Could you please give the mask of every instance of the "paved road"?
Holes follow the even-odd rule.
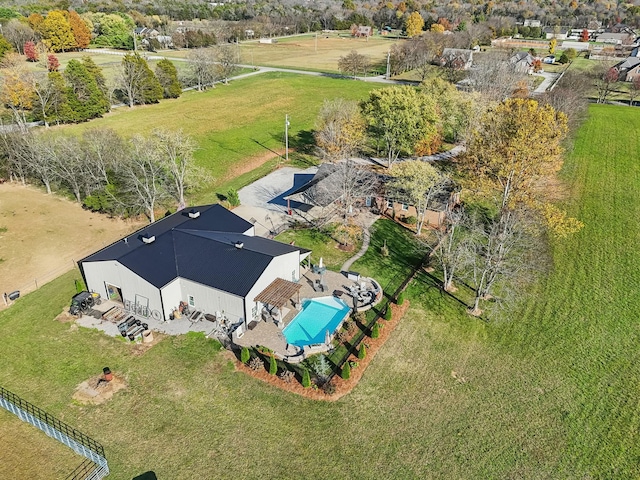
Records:
[[[560,75],[559,73],[543,72],[539,72],[532,75],[544,77],[543,81],[532,93],[535,95],[539,95],[545,93],[553,84]]]

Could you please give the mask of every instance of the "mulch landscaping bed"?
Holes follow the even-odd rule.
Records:
[[[335,387],[335,393],[328,395],[323,390],[310,387],[305,389],[296,378],[289,383],[285,382],[275,375],[271,375],[264,369],[256,371],[243,364],[234,357],[236,369],[281,389],[315,400],[334,401],[349,393],[358,383],[370,363],[389,337],[409,307],[409,301],[405,300],[402,306],[391,303],[392,319],[387,321],[382,319],[377,320],[381,325],[379,338],[375,339],[367,337],[362,341],[367,345],[367,356],[363,359],[358,359],[356,355],[352,355],[348,360],[358,362],[358,366],[351,369],[351,374],[348,380],[342,379],[338,374],[331,380]]]

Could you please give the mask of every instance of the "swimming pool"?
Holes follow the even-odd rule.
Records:
[[[284,328],[283,332],[286,339],[289,344],[301,347],[308,345],[324,343],[326,338],[326,332],[332,335],[350,311],[352,309],[343,301],[334,297],[322,297],[303,301],[303,310],[295,316],[291,323]]]

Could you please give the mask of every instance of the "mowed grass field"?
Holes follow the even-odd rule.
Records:
[[[0,382],[10,389],[67,420],[105,445],[114,478],[129,478],[151,469],[161,478],[435,478],[579,478],[626,479],[640,476],[638,383],[640,379],[638,300],[636,289],[640,268],[636,245],[640,227],[636,219],[640,209],[639,141],[634,134],[640,127],[640,111],[626,107],[591,106],[590,117],[580,131],[562,172],[574,195],[567,209],[587,224],[583,231],[571,238],[553,242],[554,269],[538,281],[528,301],[505,322],[487,324],[467,316],[463,307],[440,292],[427,274],[420,274],[407,290],[411,308],[352,393],[333,403],[310,401],[279,390],[235,371],[227,353],[219,353],[215,342],[196,336],[169,337],[140,356],[128,344],[92,331],[50,320],[68,303],[77,273],[69,273],[16,303],[11,309],[0,313],[0,332],[3,342]],[[353,268],[384,279],[405,276],[418,253],[387,225],[374,229],[370,250]],[[107,365],[127,380],[129,387],[101,406],[84,407],[70,401],[75,386]],[[383,259],[378,252],[385,238],[392,255]]]
[[[111,128],[128,137],[137,133],[147,135],[157,128],[176,130],[181,129],[195,139],[199,147],[195,155],[198,164],[205,168],[214,178],[213,182],[191,198],[192,203],[211,202],[217,201],[216,193],[221,185],[260,166],[267,160],[284,153],[285,114],[290,117],[289,138],[290,149],[307,148],[319,109],[325,99],[344,98],[356,100],[365,99],[372,88],[385,88],[380,85],[350,80],[279,73],[266,73],[232,82],[226,86],[222,85],[204,92],[188,91],[176,100],[166,100],[154,105],[115,109],[104,117],[83,124],[57,127],[50,129],[55,134],[78,134],[87,129]]]

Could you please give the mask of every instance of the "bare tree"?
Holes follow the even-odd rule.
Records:
[[[238,57],[237,48],[231,45],[226,45],[222,46],[218,46],[216,50],[216,57],[217,61],[216,66],[217,78],[222,79],[225,85],[228,84],[228,78],[233,75],[238,68],[238,64],[240,60]]]
[[[589,79],[584,73],[569,70],[565,72],[552,90],[546,92],[540,98],[541,103],[545,103],[551,105],[556,111],[560,111],[567,115],[569,123],[573,126],[579,124],[586,115],[588,104],[587,94],[591,87]]]
[[[74,195],[78,203],[82,203],[82,196],[85,179],[84,176],[87,159],[86,155],[81,146],[79,140],[75,137],[57,137],[55,143],[50,151],[52,156],[52,165],[55,170],[56,176],[61,180],[63,184],[69,188]]]
[[[200,48],[191,50],[188,55],[189,65],[189,69],[194,81],[199,92],[209,86],[213,87],[216,77],[216,61],[215,52],[209,49]]]
[[[600,60],[592,70],[592,74],[594,79],[594,84],[597,90],[597,103],[606,103],[607,99],[618,80],[619,75],[616,69],[612,66],[610,62]]]
[[[81,146],[88,161],[84,163],[83,174],[84,184],[83,189],[86,197],[105,187],[113,180],[111,175],[118,173],[120,166],[126,159],[128,147],[123,139],[115,131],[108,129],[93,129],[84,131],[81,142]]]
[[[640,92],[640,76],[637,76],[632,79],[629,89],[630,105],[630,106],[634,106],[635,100]]]
[[[131,151],[130,158],[121,167],[121,175],[126,206],[131,210],[144,212],[152,224],[155,220],[155,209],[166,201],[169,196],[167,189],[167,178],[166,171],[158,155],[157,151],[151,142],[138,135],[131,140]]]
[[[4,27],[3,25],[2,32],[4,36],[14,47],[19,54],[24,54],[24,44],[29,41],[36,41],[36,36],[34,30],[27,24],[17,19],[10,19]]]
[[[18,155],[14,149],[13,143],[20,138],[20,134],[14,133],[3,133],[0,137],[2,140],[2,145],[6,160],[6,167],[10,180],[15,181],[19,181],[25,186],[28,172],[28,167],[25,159],[22,155]]]
[[[449,292],[456,291],[454,280],[459,271],[463,270],[473,263],[473,245],[467,232],[466,219],[463,207],[449,208],[442,228],[433,230],[437,239],[437,243],[430,256],[438,260],[443,276],[443,289]]]
[[[33,88],[36,98],[34,108],[38,109],[46,128],[49,128],[49,123],[48,121],[50,110],[59,100],[59,90],[54,82],[53,83],[47,74],[40,73],[33,77]]]
[[[347,55],[340,57],[338,64],[339,70],[350,75],[355,79],[359,74],[366,75],[370,62],[367,56],[359,54],[357,51],[353,50]]]
[[[203,174],[197,175],[197,170],[194,164],[193,154],[196,148],[196,144],[190,136],[184,134],[181,130],[172,132],[165,130],[154,130],[152,139],[155,149],[158,151],[160,160],[164,166],[168,174],[168,190],[171,195],[178,203],[178,210],[182,209],[186,206],[185,193],[188,188],[199,183],[198,178],[204,178]]]
[[[474,60],[474,66],[469,72],[469,78],[471,86],[474,90],[479,92],[486,98],[495,101],[501,101],[511,96],[519,82],[526,80],[526,74],[515,72],[509,61],[509,54],[506,52],[491,52],[476,56]]]
[[[33,178],[45,186],[47,194],[52,194],[51,186],[57,175],[52,160],[52,143],[47,137],[34,135],[31,131],[23,134],[9,134],[4,136],[6,150],[14,166],[19,166],[19,170],[23,177],[27,175],[31,178]]]
[[[336,163],[335,181],[339,187],[341,194],[340,200],[344,210],[344,221],[346,222],[348,215],[352,213],[354,205],[366,197],[371,196],[378,190],[378,179],[376,175],[366,167],[357,163],[352,158]]]

